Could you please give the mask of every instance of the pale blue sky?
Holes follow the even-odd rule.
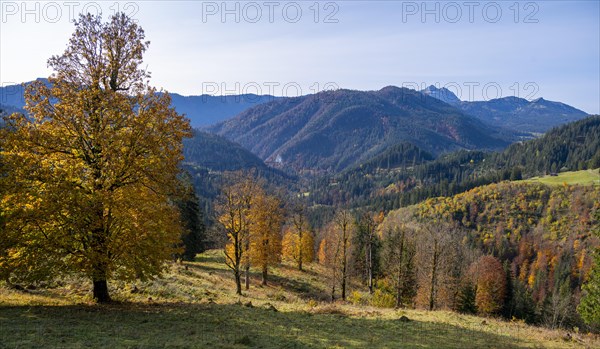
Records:
[[[118,8],[132,14],[146,31],[147,37],[152,43],[145,58],[155,86],[186,95],[256,92],[283,95],[305,94],[333,87],[369,90],[391,85],[423,88],[431,84],[448,86],[464,100],[480,100],[513,95],[530,99],[540,97],[564,102],[590,113],[600,113],[600,7],[598,1],[522,1],[492,2],[486,1],[428,2],[423,9],[421,1],[319,1],[285,1],[225,2],[229,12],[223,20],[224,2],[174,1],[102,1],[28,2],[25,9],[18,1],[0,0],[0,82],[5,85],[50,75],[45,61],[52,55],[62,52],[73,29],[69,21],[72,13],[101,8],[106,16]],[[263,13],[257,18],[257,9]]]

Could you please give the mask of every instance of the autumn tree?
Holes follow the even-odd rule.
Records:
[[[87,14],[75,21],[75,30],[63,54],[50,58],[47,63],[54,71],[47,85],[38,80],[27,87],[25,95],[27,116],[15,114],[5,119],[7,128],[2,133],[1,157],[9,170],[2,180],[9,182],[9,187],[1,202],[3,214],[7,216],[7,226],[2,231],[2,272],[9,280],[16,280],[75,273],[89,277],[93,283],[93,298],[100,303],[110,301],[107,280],[115,278],[122,279],[145,278],[158,274],[164,267],[164,261],[172,257],[181,232],[177,209],[169,198],[177,189],[178,164],[182,158],[182,138],[189,136],[189,123],[171,107],[171,97],[148,86],[149,73],[141,68],[143,54],[148,47],[144,32],[135,22],[123,14],[115,14],[108,23],[102,23],[101,17]]]
[[[224,230],[227,240],[224,252],[226,260],[226,264],[233,272],[236,285],[236,293],[242,295],[241,278],[242,267],[249,266],[250,226],[250,213],[254,192],[257,187],[255,180],[251,175],[238,172],[228,175],[218,198],[216,207],[217,219]],[[249,282],[247,268],[246,270],[246,286]]]
[[[283,222],[283,209],[280,201],[276,196],[267,194],[264,189],[259,187],[255,191],[249,213],[250,217],[250,264],[260,267],[262,275],[262,285],[267,285],[268,273],[269,266],[275,265],[281,263],[281,233]]]
[[[312,262],[314,258],[314,238],[312,230],[307,220],[306,207],[304,203],[298,202],[292,203],[291,212],[291,216],[289,220],[288,228],[283,239],[283,253],[285,258],[292,260],[296,262],[299,270],[303,271],[303,264]]]
[[[325,228],[323,233],[323,237],[319,245],[318,254],[318,259],[319,263],[325,266],[329,272],[330,288],[331,286],[330,297],[331,301],[335,301],[335,294],[337,286],[340,281],[341,271],[340,265],[342,264],[341,259],[341,248],[342,242],[338,235],[334,224],[329,223]]]
[[[349,210],[339,210],[334,217],[334,222],[340,246],[341,277],[341,296],[344,301],[346,299],[348,276],[349,273],[348,268],[350,250],[351,246],[350,245],[353,232],[352,216]]]
[[[451,224],[439,218],[435,218],[419,225],[416,247],[417,251],[416,264],[418,269],[417,278],[419,288],[417,297],[420,303],[425,305],[427,309],[432,310],[442,303],[451,306],[458,294],[461,265],[461,243],[459,237],[460,232]]]
[[[506,289],[506,275],[501,262],[495,257],[488,255],[481,257],[471,265],[469,272],[472,279],[472,283],[475,287],[475,304],[479,313],[489,315],[498,313],[502,308],[504,302]]]
[[[595,252],[594,259],[594,264],[587,280],[583,287],[583,297],[577,309],[578,312],[586,323],[592,325],[600,326],[600,247],[598,247]],[[600,207],[597,207],[595,213],[595,224],[594,235],[600,239]]]

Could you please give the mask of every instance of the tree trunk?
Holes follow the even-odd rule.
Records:
[[[108,271],[108,264],[109,256],[107,255],[106,240],[106,233],[104,227],[104,210],[101,202],[96,208],[97,222],[98,226],[92,230],[92,248],[96,254],[92,262],[93,299],[98,303],[106,303],[111,301],[108,289],[107,279]]]
[[[346,301],[346,288],[347,268],[346,245],[346,240],[344,240],[343,251],[342,273],[342,275],[341,294],[342,300]]]
[[[264,264],[262,270],[262,285],[265,286],[267,285],[268,272],[268,268],[266,264]]]
[[[368,279],[367,281],[368,283],[369,293],[373,295],[373,282],[372,261],[372,247],[371,236],[369,236],[369,240],[366,253],[367,253],[367,270],[368,276],[367,274]]]
[[[245,267],[245,289],[248,290],[249,290],[250,281],[249,276],[250,265],[249,267],[248,263]]]
[[[242,295],[241,280],[241,276],[239,270],[238,271],[234,271],[236,286],[236,294],[238,295]]]
[[[111,301],[110,295],[109,294],[107,281],[104,279],[101,279],[97,280],[93,280],[93,299],[98,303],[107,303]]]
[[[331,302],[334,302],[335,300],[335,277],[332,284],[331,295]]]
[[[249,237],[246,237],[245,246],[245,265],[244,263],[245,271],[245,289],[249,291],[250,281],[250,277],[249,273],[250,269],[250,259],[249,252],[250,246]]]
[[[303,243],[302,239],[303,237],[302,230],[300,230],[299,233],[298,255],[298,267],[299,271],[303,271]]]
[[[435,290],[436,276],[438,260],[438,244],[436,240],[434,243],[434,250],[432,264],[432,269],[431,280],[430,291],[429,310],[433,310],[435,303]]]
[[[404,229],[401,234],[401,239],[399,248],[400,248],[398,260],[398,267],[397,284],[397,288],[396,307],[398,308],[402,307],[402,288],[403,270],[402,266],[404,247],[404,240],[405,236]]]

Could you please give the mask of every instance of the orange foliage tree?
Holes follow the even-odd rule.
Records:
[[[293,261],[299,265],[302,262],[311,263],[314,259],[314,238],[312,232],[309,230],[303,230],[301,238],[297,230],[288,228],[283,237],[282,246],[283,258],[287,260]],[[299,270],[302,270],[299,266]]]
[[[498,313],[502,308],[505,296],[506,288],[506,275],[501,263],[498,259],[489,255],[480,257],[470,268],[470,273],[476,289],[475,302],[478,311],[482,314],[489,315]]]

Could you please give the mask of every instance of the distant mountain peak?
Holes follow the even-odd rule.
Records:
[[[543,133],[556,126],[585,118],[588,114],[580,110],[560,102],[550,101],[541,97],[530,101],[526,99],[513,96],[508,96],[487,101],[462,102],[459,106],[463,111],[495,126],[527,132]]]
[[[420,91],[422,93],[431,97],[435,98],[444,102],[455,106],[460,104],[461,100],[451,91],[445,87],[439,88],[433,85],[431,85],[426,88]]]
[[[401,88],[393,85],[389,85],[380,89],[379,91],[382,92],[398,91],[402,90]]]

